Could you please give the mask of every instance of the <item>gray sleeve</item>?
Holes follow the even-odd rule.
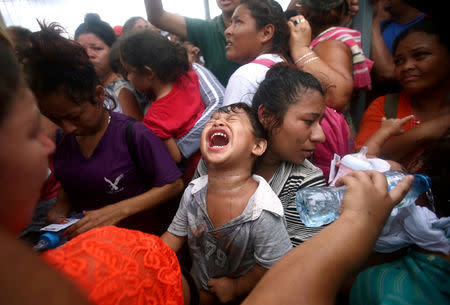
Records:
[[[177,236],[187,236],[189,228],[188,225],[187,204],[190,197],[189,195],[191,190],[192,186],[188,186],[185,191],[180,202],[180,204],[178,209],[167,231]]]
[[[263,210],[259,218],[255,222],[253,226],[252,233],[254,248],[254,255],[257,263],[263,267],[268,269],[293,248],[284,223],[284,218],[267,211]]]

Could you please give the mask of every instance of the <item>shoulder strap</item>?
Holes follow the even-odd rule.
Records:
[[[276,62],[270,59],[267,59],[263,58],[261,59],[257,59],[252,61],[251,63],[253,63],[260,64],[269,68],[273,67],[272,66],[276,64]]]
[[[136,148],[132,134],[133,126],[135,122],[134,120],[131,120],[127,122],[125,133],[128,150],[133,161],[137,167],[138,168],[139,168],[138,163],[139,165]]]
[[[391,118],[395,118],[397,117],[397,113],[399,98],[399,94],[397,93],[390,93],[385,96],[384,107],[384,109],[385,115],[387,119]]]

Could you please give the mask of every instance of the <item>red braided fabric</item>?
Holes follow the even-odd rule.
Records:
[[[49,263],[70,277],[87,293],[91,302],[98,305],[133,305],[162,304],[173,305],[184,304],[181,286],[181,270],[175,253],[159,237],[136,231],[110,226],[90,230],[73,239],[60,248],[43,253],[43,258]]]

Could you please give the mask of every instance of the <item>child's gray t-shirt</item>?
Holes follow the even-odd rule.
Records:
[[[208,290],[207,283],[212,278],[226,277],[237,278],[247,273],[257,264],[268,269],[283,256],[293,248],[285,226],[282,204],[277,196],[262,177],[254,175],[253,179],[259,184],[257,189],[250,199],[242,214],[218,228],[214,228],[207,212],[206,199],[207,184],[208,176],[206,175],[192,181],[185,191],[178,210],[167,231],[177,236],[187,236],[194,269],[204,289]]]

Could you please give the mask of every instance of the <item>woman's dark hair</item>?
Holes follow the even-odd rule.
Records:
[[[290,106],[297,103],[302,94],[310,90],[316,91],[324,97],[325,93],[320,83],[312,74],[291,68],[286,63],[278,63],[271,68],[267,73],[265,78],[260,84],[252,100],[252,107],[256,112],[262,104],[270,117],[270,126],[267,127],[269,135],[272,130],[278,127],[282,124],[285,114]]]
[[[16,58],[11,44],[8,37],[0,30],[0,126],[8,115],[15,97],[18,91],[23,83],[20,71],[20,68]]]
[[[176,43],[170,41],[161,35],[150,30],[131,33],[120,38],[120,45],[119,45],[121,61],[134,68],[141,73],[147,73],[146,66],[150,68],[161,81],[168,82],[174,81],[182,74],[186,73],[190,67],[185,48]]]
[[[30,44],[30,37],[32,33],[29,29],[18,26],[10,26],[6,28],[6,30],[13,42],[16,55],[20,63],[21,62],[22,62],[24,52],[29,48]]]
[[[119,41],[117,41],[111,46],[109,54],[109,63],[112,71],[117,74],[121,75],[122,77],[126,79],[127,78],[127,74],[125,69],[122,64],[120,57]]]
[[[310,24],[312,29],[319,27],[329,26],[336,26],[340,25],[343,17],[348,15],[349,10],[349,6],[347,0],[345,0],[341,3],[336,6],[332,5],[326,5],[326,1],[321,1],[325,3],[321,9],[308,7],[306,14],[305,12],[305,17]],[[304,2],[301,4],[307,6]]]
[[[99,15],[92,13],[85,14],[84,23],[79,25],[75,32],[75,40],[77,40],[80,35],[83,34],[91,33],[95,35],[101,39],[105,44],[111,47],[116,40],[116,35],[113,28],[107,23],[101,20]]]
[[[24,64],[24,68],[30,87],[38,99],[60,90],[73,102],[79,104],[86,101],[94,103],[94,94],[96,86],[101,84],[86,52],[82,46],[74,41],[61,36],[63,30],[57,23],[52,23],[48,26],[40,23],[41,30],[32,34],[30,38],[31,42],[31,47],[26,53]]]
[[[238,113],[240,109],[241,110],[245,112],[247,115],[249,119],[253,129],[253,132],[256,138],[268,139],[267,138],[267,133],[266,131],[258,119],[257,115],[257,111],[245,103],[239,102],[241,103],[236,103],[221,107],[217,110],[217,112],[222,113],[231,113],[229,112]]]
[[[431,18],[428,17],[406,29],[398,35],[394,42],[393,47],[393,53],[395,54],[397,48],[400,42],[408,36],[413,33],[420,32],[426,33],[430,35],[436,35],[438,38],[440,43],[448,49],[446,50],[450,50],[449,35],[446,27],[442,27],[439,23],[437,23]]]
[[[147,22],[144,18],[139,16],[135,16],[128,19],[124,24],[122,28],[122,33],[125,34],[131,32],[135,24],[138,20],[143,20]]]
[[[279,3],[273,0],[241,0],[241,5],[245,5],[249,10],[253,18],[256,22],[258,30],[271,23],[275,28],[273,39],[273,48],[270,52],[279,53],[285,56],[289,54],[289,48],[288,44],[290,35],[290,31],[282,8]]]

